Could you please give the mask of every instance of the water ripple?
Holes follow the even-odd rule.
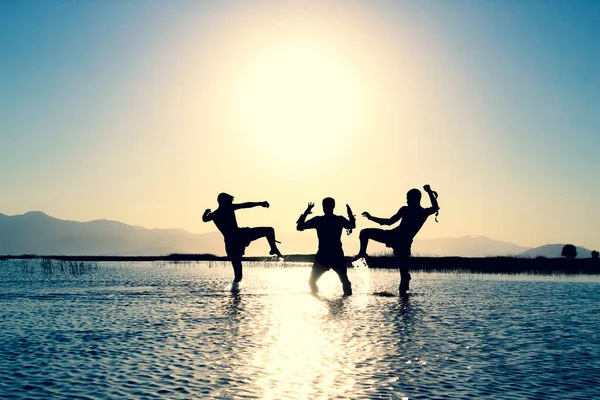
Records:
[[[326,274],[320,282],[321,296],[307,294],[306,282],[309,270],[305,267],[246,267],[245,287],[239,296],[226,291],[231,274],[229,265],[218,263],[104,265],[87,275],[45,275],[19,271],[16,266],[6,262],[0,266],[0,374],[0,397],[8,399],[102,399],[106,398],[175,399],[204,398],[218,399],[349,398],[397,399],[541,398],[579,399],[600,398],[600,285],[598,280],[449,274],[413,274],[414,292],[407,298],[375,296],[371,293],[395,291],[398,273],[386,271],[350,271],[356,295],[343,297],[335,274]]]

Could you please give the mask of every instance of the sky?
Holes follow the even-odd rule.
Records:
[[[337,212],[343,214],[347,202],[357,215],[365,210],[378,217],[390,217],[404,204],[406,191],[428,184],[439,193],[440,223],[427,222],[417,238],[484,236],[528,246],[565,242],[600,250],[600,156],[600,1],[312,1],[123,1],[0,1],[0,213],[11,215],[38,210],[58,218],[79,221],[108,219],[149,228],[182,228],[196,233],[215,232],[215,225],[201,222],[203,210],[217,208],[216,197],[221,191],[234,195],[237,202],[268,200],[271,207],[238,211],[241,226],[272,225],[278,232],[291,232],[306,204],[330,196],[337,200]],[[359,217],[358,229],[375,226]]]

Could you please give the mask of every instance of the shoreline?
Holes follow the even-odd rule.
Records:
[[[435,272],[454,272],[459,271],[477,273],[497,273],[516,274],[520,273],[541,274],[600,274],[600,260],[589,258],[574,259],[560,258],[525,258],[505,256],[475,257],[422,257],[416,256],[410,258],[408,264],[410,271]],[[152,262],[156,261],[179,262],[208,261],[228,261],[228,257],[209,254],[173,254],[161,256],[98,256],[84,255],[72,256],[62,255],[40,255],[27,254],[23,255],[0,255],[0,261],[13,260],[21,260],[44,259],[78,262]],[[397,260],[390,255],[368,256],[367,261],[370,268],[383,269],[397,269],[399,265]],[[291,263],[312,263],[314,259],[314,254],[294,254],[285,257],[284,264]],[[244,262],[274,262],[276,261],[266,257],[243,257]],[[345,258],[350,262],[350,257]]]

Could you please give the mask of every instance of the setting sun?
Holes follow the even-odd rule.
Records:
[[[258,55],[243,75],[237,91],[237,115],[246,138],[258,149],[287,163],[330,161],[339,153],[338,148],[356,132],[361,113],[361,89],[358,77],[349,62],[336,55],[335,51],[310,43],[289,44],[276,46]]]

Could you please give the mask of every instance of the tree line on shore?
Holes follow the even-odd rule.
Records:
[[[574,245],[564,245],[562,254],[563,258],[546,258],[541,256],[533,258],[504,256],[475,258],[471,257],[411,257],[409,261],[409,267],[411,271],[434,272],[506,273],[511,274],[525,273],[542,274],[600,274],[600,263],[597,250],[592,251],[592,257],[576,259],[577,253]],[[151,262],[160,261],[184,263],[203,261],[215,262],[228,261],[227,257],[216,256],[211,254],[173,254],[162,256],[70,256],[52,255],[48,256],[29,254],[27,255],[10,255],[0,256],[0,260],[32,260],[41,263],[40,271],[64,271],[63,266],[68,266],[68,270],[73,269],[71,264],[63,264],[59,262],[125,262],[132,261]],[[368,257],[368,266],[372,268],[395,269],[399,267],[396,259],[387,253]],[[314,255],[307,254],[287,255],[284,261],[272,262],[283,267],[306,263],[313,263]],[[258,263],[262,265],[271,265],[271,259],[263,257],[244,257],[244,261]],[[87,270],[95,270],[95,268],[79,268],[81,264],[77,264],[78,269]],[[45,268],[49,265],[58,266],[58,268]],[[60,263],[52,264],[47,260],[53,260]]]

